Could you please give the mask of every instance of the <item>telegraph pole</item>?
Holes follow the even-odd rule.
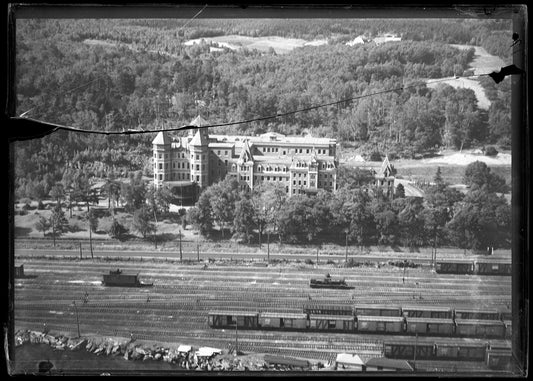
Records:
[[[73,303],[72,303],[75,309],[76,317],[77,326],[78,338],[81,337],[80,331],[79,320],[79,319],[77,306],[74,300]]]
[[[181,228],[179,231],[179,242],[180,258],[180,262],[182,262],[182,237]]]

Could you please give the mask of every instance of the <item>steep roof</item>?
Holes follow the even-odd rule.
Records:
[[[207,146],[208,144],[208,138],[206,133],[204,131],[202,134],[202,129],[199,128],[191,141],[190,141],[189,145],[194,146]]]
[[[366,362],[366,366],[378,367],[382,367],[390,369],[413,371],[413,369],[409,363],[405,360],[391,359],[382,357],[380,358],[374,358],[370,359]]]
[[[171,144],[171,140],[167,133],[164,131],[160,131],[152,142],[153,145],[166,145]]]
[[[208,122],[201,117],[201,115],[199,115],[189,123],[191,124],[189,125],[200,127],[208,125]]]
[[[387,177],[393,175],[393,168],[388,158],[388,156],[386,156],[382,164],[380,169],[377,174],[378,176],[382,176]]]
[[[240,154],[239,161],[247,162],[252,161],[253,161],[253,155],[252,155],[250,146],[248,140],[245,140],[244,145],[242,149]]]

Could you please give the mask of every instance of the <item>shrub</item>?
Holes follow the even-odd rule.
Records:
[[[374,151],[370,154],[369,159],[371,161],[382,161],[382,157],[380,153],[378,151]]]
[[[490,146],[485,149],[485,155],[488,156],[496,156],[498,153],[497,149],[495,148],[496,147]]]
[[[45,207],[41,199],[40,201],[39,199],[37,209],[40,210],[46,209],[45,208]]]

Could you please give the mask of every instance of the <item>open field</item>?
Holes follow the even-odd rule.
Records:
[[[80,331],[83,336],[108,336],[129,338],[132,333],[137,339],[197,346],[208,346],[231,350],[235,342],[235,330],[210,329],[207,323],[207,311],[219,309],[254,311],[275,311],[300,312],[304,302],[309,300],[369,303],[436,305],[460,308],[505,308],[511,303],[511,277],[445,275],[432,273],[426,268],[409,269],[406,273],[406,281],[402,282],[403,270],[392,266],[377,268],[372,267],[342,268],[332,265],[314,266],[298,264],[266,266],[257,266],[252,263],[240,263],[218,262],[203,270],[203,263],[181,264],[165,260],[119,261],[22,258],[16,257],[16,265],[24,264],[26,274],[38,277],[15,279],[15,329],[42,329],[44,323],[53,332],[71,336],[76,335],[76,317],[72,302],[76,301],[79,313]],[[375,335],[261,331],[238,331],[239,351],[278,354],[329,362],[337,353],[346,352],[358,353],[362,358],[380,357],[385,336]],[[119,267],[126,273],[140,273],[141,280],[154,283],[154,287],[138,288],[107,287],[101,286],[102,274]],[[355,289],[351,290],[312,289],[307,286],[310,278],[323,276],[327,271],[334,277],[343,277]],[[82,303],[87,291],[88,303]]]

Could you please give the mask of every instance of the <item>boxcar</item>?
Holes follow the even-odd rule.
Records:
[[[512,358],[512,354],[510,350],[494,350],[490,349],[492,350],[487,350],[486,355],[486,359],[485,359],[487,367],[494,370],[506,370],[510,369]]]
[[[402,308],[403,316],[407,317],[422,318],[449,319],[453,318],[453,311],[450,307],[427,306],[406,306]]]
[[[330,315],[317,314],[315,315],[309,315],[309,329],[325,331],[337,331],[354,332],[354,326],[355,328],[354,319],[352,316]]]
[[[235,327],[235,324],[237,324],[237,328],[259,328],[259,312],[239,311],[210,311],[208,314],[208,322],[211,327],[221,327],[219,328],[228,327]]]
[[[367,332],[392,333],[403,333],[405,330],[405,322],[403,317],[383,316],[357,316],[357,331],[362,333]]]
[[[436,358],[446,360],[454,359],[460,361],[483,361],[485,355],[486,347],[486,343],[471,343],[455,341],[453,342],[439,342],[435,344]]]
[[[501,261],[495,260],[486,261],[480,260],[475,262],[475,270],[476,274],[483,275],[512,275],[512,262],[505,260]]]
[[[500,320],[500,313],[498,310],[490,309],[455,309],[455,319],[464,319],[487,320]]]
[[[385,316],[398,317],[402,316],[402,312],[401,307],[397,306],[386,305],[374,304],[360,304],[353,307],[354,314],[358,316]]]
[[[504,308],[500,310],[500,319],[504,321],[509,320],[509,321],[512,320],[512,312],[511,310],[507,308]]]
[[[307,315],[303,313],[289,313],[265,312],[259,314],[259,324],[262,328],[293,329],[307,329]]]
[[[456,335],[463,337],[497,338],[505,338],[505,326],[503,322],[499,320],[485,320],[463,319],[455,319],[456,327]]]
[[[384,342],[384,353],[387,358],[405,359],[413,360],[415,358],[420,360],[427,359],[433,359],[435,356],[435,347],[433,343],[429,342],[422,342],[416,343],[412,341],[407,342],[399,340],[388,340]],[[415,355],[415,348],[416,350],[416,358]]]
[[[303,308],[303,312],[307,314],[315,314],[334,315],[338,315],[353,316],[353,310],[351,304],[335,303],[315,301],[305,302]]]
[[[459,261],[440,261],[436,263],[436,267],[435,269],[437,273],[450,274],[473,274],[475,269],[473,261]]]
[[[453,319],[444,319],[422,318],[414,318],[410,317],[406,319],[406,332],[413,334],[432,335],[453,336],[455,329],[455,325]]]

